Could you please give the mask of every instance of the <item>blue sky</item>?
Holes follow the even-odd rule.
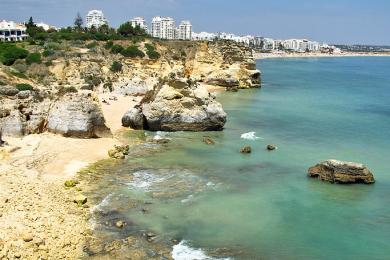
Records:
[[[332,43],[390,44],[390,0],[265,0],[129,0],[0,0],[0,19],[22,21],[33,15],[35,21],[42,21],[59,26],[71,25],[75,16],[79,11],[83,17],[89,9],[102,9],[110,21],[110,25],[115,27],[134,16],[143,16],[149,21],[155,15],[171,16],[177,20],[188,19],[192,22],[194,31],[224,32],[231,32],[242,35],[247,34],[258,35],[275,38],[305,38]]]

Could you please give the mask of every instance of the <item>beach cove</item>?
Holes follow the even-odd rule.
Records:
[[[219,93],[216,98],[223,104],[228,116],[228,122],[223,132],[196,133],[132,132],[127,140],[139,139],[146,142],[132,149],[128,159],[118,163],[100,162],[87,171],[83,181],[92,187],[86,194],[97,203],[93,216],[96,230],[109,241],[122,241],[130,235],[141,241],[149,241],[143,246],[152,246],[155,257],[173,255],[178,259],[205,258],[264,259],[332,259],[336,257],[360,259],[371,258],[384,259],[388,254],[389,228],[387,204],[389,181],[386,159],[389,148],[388,122],[389,72],[390,60],[385,57],[347,57],[341,58],[261,60],[256,66],[263,71],[263,89],[244,90],[237,93]],[[363,162],[374,172],[377,183],[370,186],[359,185],[345,186],[334,185],[307,178],[307,168],[322,160],[331,158]],[[243,155],[238,152],[244,145],[251,145],[253,150],[251,155]],[[165,144],[156,144],[150,140],[163,137],[171,141]],[[203,142],[205,135],[215,141],[215,145],[208,145]],[[271,143],[279,147],[276,151],[268,152],[266,146]],[[125,228],[119,230],[115,225],[118,220],[126,222]],[[91,253],[96,255],[109,253],[102,249]]]

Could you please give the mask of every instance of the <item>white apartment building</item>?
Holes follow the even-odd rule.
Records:
[[[20,23],[16,23],[12,21],[6,21],[4,20],[0,22],[0,41],[22,41],[27,39],[28,38],[28,34],[26,32],[26,27],[24,24]]]
[[[176,35],[175,28],[175,22],[172,18],[168,17],[158,17],[160,16],[152,18],[152,22],[151,35],[156,38],[165,39],[171,39],[169,40],[175,39],[175,33]]]
[[[138,26],[143,29],[147,32],[148,31],[148,27],[146,22],[144,18],[140,17],[135,17],[131,20],[130,21],[131,25],[134,27]]]
[[[192,26],[190,22],[191,21],[182,21],[180,24],[178,29],[179,33],[178,38],[182,40],[191,40],[192,38]]]
[[[105,24],[108,25],[108,22],[103,13],[101,10],[93,10],[89,11],[86,17],[86,24],[87,28],[91,28],[92,26],[96,28],[98,28]]]
[[[51,25],[41,22],[40,23],[36,23],[36,26],[39,27],[43,28],[45,31],[49,31],[47,30],[52,29],[58,30],[57,29],[55,26],[51,26]]]
[[[201,41],[212,41],[217,38],[217,34],[205,32],[195,33],[194,31],[192,34],[192,40]]]

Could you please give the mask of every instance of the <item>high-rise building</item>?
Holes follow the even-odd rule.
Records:
[[[152,20],[152,28],[151,35],[154,37],[162,39],[175,39],[175,22],[172,18],[168,17],[154,17]]]
[[[191,40],[192,38],[192,26],[190,22],[191,21],[182,21],[180,25],[179,26],[179,33],[178,38],[182,40]]]
[[[101,10],[92,10],[88,12],[86,19],[86,24],[87,28],[89,28],[93,27],[98,28],[102,26],[103,25],[108,24],[108,22],[103,13]]]
[[[145,19],[141,17],[137,17],[133,18],[130,22],[133,27],[139,26],[139,27],[143,29],[144,29],[147,33],[148,29]]]

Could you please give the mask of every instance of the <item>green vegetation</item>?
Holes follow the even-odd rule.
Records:
[[[104,46],[105,50],[106,48],[107,50],[112,48],[114,44],[113,41],[108,41]]]
[[[18,47],[13,44],[4,43],[0,43],[0,59],[3,64],[9,66],[13,65],[16,60],[19,59],[24,59],[28,56],[29,52],[27,50]]]
[[[113,45],[111,48],[111,53],[117,54],[121,53],[124,49],[121,45]]]
[[[46,61],[45,64],[48,68],[49,67],[53,65],[53,63],[50,59],[49,61]]]
[[[146,45],[145,43],[145,48],[147,49],[146,53],[150,59],[159,59],[161,55],[158,53],[153,45],[147,43]]]
[[[130,22],[127,22],[121,25],[120,26],[117,31],[118,34],[126,37],[131,36],[145,36],[147,32],[138,25],[134,27],[132,25]]]
[[[112,80],[108,80],[108,81],[104,83],[103,88],[108,89],[109,89],[110,92],[114,91],[113,90],[113,85],[111,81]]]
[[[95,41],[94,41],[90,43],[85,46],[89,49],[93,49],[98,46],[98,43]]]
[[[72,86],[68,87],[60,86],[58,90],[58,95],[61,96],[65,95],[67,93],[76,93],[79,91],[74,87]]]
[[[56,52],[50,49],[45,49],[47,50],[44,50],[42,54],[44,57],[48,57],[54,55],[55,53]]]
[[[30,84],[22,83],[21,84],[17,84],[15,87],[20,91],[31,90],[33,90],[33,88]]]
[[[30,64],[35,63],[39,64],[43,61],[41,59],[41,54],[39,53],[30,53],[26,58],[26,63],[30,65]]]
[[[118,72],[122,71],[122,67],[123,67],[121,63],[117,61],[114,61],[111,66],[110,69],[112,72]]]
[[[6,84],[6,83],[0,80],[0,86],[5,86]]]
[[[18,77],[18,78],[27,79],[27,77],[24,73],[17,71],[11,71],[11,73],[10,71],[11,75]]]
[[[133,45],[132,45],[121,51],[121,54],[126,57],[131,57],[133,58],[138,57],[142,58],[146,56],[145,55],[141,50],[139,50],[137,46]]]

